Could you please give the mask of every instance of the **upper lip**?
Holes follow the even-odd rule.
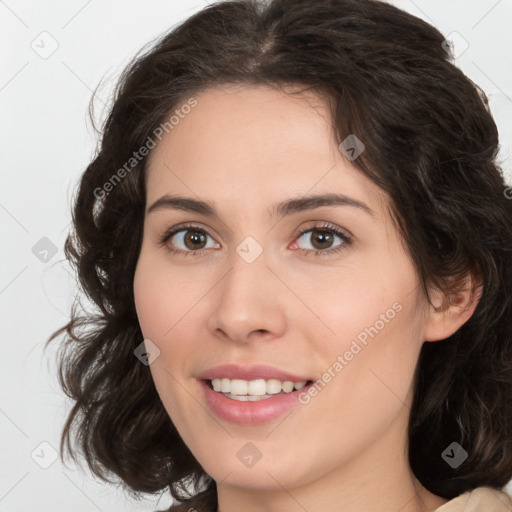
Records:
[[[247,381],[259,379],[276,379],[282,381],[302,382],[303,381],[314,380],[310,377],[297,375],[275,367],[259,364],[248,365],[232,364],[223,364],[208,369],[202,372],[198,376],[199,379],[210,380],[217,378],[223,378],[247,380]]]

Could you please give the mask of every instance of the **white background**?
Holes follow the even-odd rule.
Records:
[[[183,19],[207,5],[205,1],[154,0],[150,2],[82,0],[0,0],[2,62],[0,78],[0,134],[1,156],[0,220],[2,243],[0,272],[1,352],[0,365],[0,512],[110,511],[151,511],[170,505],[169,497],[150,496],[139,504],[130,500],[116,488],[97,481],[73,467],[65,468],[58,459],[45,470],[34,461],[50,463],[52,450],[46,443],[58,450],[61,430],[69,404],[57,383],[53,347],[43,353],[43,346],[49,334],[66,322],[75,286],[70,268],[63,256],[63,246],[70,220],[70,203],[78,178],[92,158],[96,147],[96,137],[87,118],[88,105],[93,90],[103,80],[96,106],[98,120],[118,75],[136,51]],[[502,165],[510,183],[512,174],[512,0],[397,0],[392,3],[434,24],[446,35],[456,30],[470,45],[457,60],[457,65],[488,94],[500,132]],[[57,253],[45,264],[31,250],[45,236],[56,246]],[[51,38],[39,35],[46,30],[59,45],[54,53],[44,60],[31,48],[45,38],[45,49],[51,48]],[[463,48],[455,41],[456,52]]]

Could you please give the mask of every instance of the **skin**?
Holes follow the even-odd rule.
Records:
[[[188,448],[217,483],[220,511],[315,512],[335,511],[421,512],[434,510],[447,501],[428,492],[415,478],[408,464],[406,432],[412,397],[413,376],[422,342],[441,340],[453,333],[469,318],[477,303],[463,292],[447,300],[440,291],[431,290],[432,303],[441,306],[436,312],[428,303],[412,263],[389,216],[387,196],[344,157],[332,135],[327,108],[321,99],[309,92],[293,96],[266,86],[245,87],[233,85],[208,89],[195,97],[198,103],[161,141],[148,158],[147,207],[167,193],[213,202],[220,218],[162,207],[146,214],[142,247],[134,279],[136,306],[142,332],[161,352],[149,367],[161,400]],[[332,379],[307,405],[296,406],[288,416],[257,426],[242,426],[219,419],[208,408],[196,378],[199,372],[222,363],[265,363],[301,375],[313,375],[319,379],[365,328],[373,325],[397,302],[402,308]],[[271,205],[286,199],[335,191],[365,203],[374,214],[349,206],[321,207],[280,218],[270,216]],[[314,229],[314,221],[327,222],[351,234],[353,242],[338,252],[331,251],[344,242],[335,235],[331,243],[317,244],[318,229],[297,237],[299,231]],[[193,223],[208,233],[202,245],[185,244],[183,235],[193,235],[195,230],[179,233],[162,245],[160,239],[166,230],[185,222]],[[235,250],[250,235],[264,251],[250,264]],[[250,440],[258,449],[262,458],[249,469],[236,454]],[[199,256],[170,253],[169,247],[184,251],[205,250]]]

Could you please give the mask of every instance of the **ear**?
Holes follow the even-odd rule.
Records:
[[[433,306],[429,304],[429,309],[428,316],[424,331],[423,341],[439,341],[447,338],[456,332],[473,314],[480,299],[482,291],[482,282],[477,276],[475,272],[469,272],[457,288],[457,291],[448,294],[436,288],[428,291],[432,302]]]

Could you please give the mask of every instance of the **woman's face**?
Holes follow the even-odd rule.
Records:
[[[197,104],[168,132],[151,154],[148,164],[146,212],[143,241],[134,281],[136,306],[142,332],[161,352],[149,367],[161,400],[182,438],[204,469],[220,484],[257,489],[285,489],[360,471],[357,487],[404,456],[413,376],[428,317],[427,303],[412,264],[387,213],[388,197],[344,156],[333,139],[327,109],[318,97],[308,94],[293,97],[268,87],[210,89],[196,96]],[[338,202],[314,201],[313,197],[339,195]],[[355,134],[364,144],[365,133]],[[171,229],[177,232],[161,241]]]

